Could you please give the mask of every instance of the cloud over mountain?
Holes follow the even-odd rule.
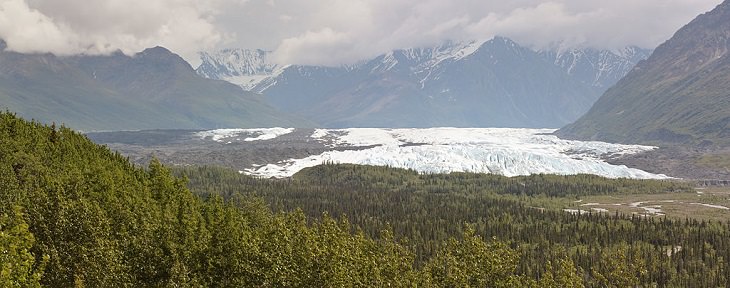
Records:
[[[539,48],[552,45],[585,46],[602,49],[615,49],[631,45],[652,48],[670,37],[673,32],[701,12],[709,10],[721,1],[715,0],[657,0],[633,1],[628,0],[606,1],[563,0],[543,1],[536,0],[504,1],[463,0],[459,1],[427,0],[367,0],[347,1],[355,4],[339,7],[340,1],[307,1],[307,7],[299,7],[289,1],[263,2],[251,1],[245,5],[255,11],[277,11],[286,16],[283,20],[271,19],[261,31],[245,31],[253,34],[239,34],[239,40],[261,38],[268,38],[261,33],[271,33],[278,36],[269,43],[276,50],[279,61],[286,63],[317,64],[335,64],[345,63],[398,48],[428,46],[447,40],[487,39],[499,35],[509,37],[519,42]]]
[[[106,53],[119,49],[128,54],[153,46],[162,45],[180,54],[189,61],[196,61],[195,51],[227,47],[263,48],[276,51],[275,56],[280,62],[303,64],[334,65],[353,62],[399,48],[430,46],[449,40],[488,39],[496,35],[507,36],[521,43],[538,47],[555,44],[588,46],[601,49],[610,49],[633,45],[652,48],[670,37],[675,30],[698,14],[719,4],[720,0],[626,0],[602,1],[566,0],[522,0],[508,1],[486,0],[223,0],[93,0],[0,0],[0,37],[6,40],[9,49],[21,52],[52,52],[57,54]]]
[[[59,55],[80,54],[104,54],[119,50],[129,54],[154,46],[161,45],[169,48],[190,58],[200,49],[212,48],[224,39],[224,33],[212,22],[220,10],[221,1],[173,0],[96,0],[92,1],[82,0],[0,0],[0,37],[6,41],[9,49],[20,52],[51,52]]]

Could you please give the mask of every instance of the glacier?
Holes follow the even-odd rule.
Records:
[[[564,140],[552,135],[553,129],[474,128],[383,129],[379,128],[353,128],[349,129],[316,129],[310,137],[333,149],[320,154],[298,159],[290,159],[274,163],[265,163],[240,171],[253,176],[281,178],[288,177],[305,168],[325,163],[343,163],[386,166],[411,169],[423,173],[473,172],[478,173],[490,173],[511,176],[539,174],[593,174],[611,178],[662,179],[672,178],[662,174],[655,174],[622,165],[613,165],[603,160],[608,157],[639,153],[657,148],[652,146],[613,144],[604,142]],[[345,146],[348,150],[337,149]]]

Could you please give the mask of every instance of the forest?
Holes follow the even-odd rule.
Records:
[[[692,189],[683,183],[602,178],[588,175],[566,176],[539,175],[513,178],[475,174],[420,175],[412,171],[382,167],[326,164],[305,170],[290,179],[257,179],[217,167],[178,167],[171,169],[154,160],[146,168],[133,165],[126,157],[94,143],[81,134],[64,127],[48,126],[0,112],[0,287],[444,287],[693,287],[728,286],[729,270],[725,261],[730,255],[729,223],[603,214],[574,215],[540,204],[549,204],[551,198],[601,194],[662,193]]]
[[[598,213],[578,215],[565,212],[551,205],[551,199],[592,195],[613,195],[685,192],[693,190],[687,183],[650,180],[609,179],[591,175],[560,176],[554,175],[539,175],[512,177],[482,174],[461,173],[421,175],[413,171],[385,167],[325,164],[303,170],[291,179],[282,180],[253,178],[224,168],[210,167],[176,168],[176,174],[188,179],[189,186],[197,195],[221,195],[226,198],[238,195],[263,198],[274,211],[302,211],[311,219],[320,219],[323,211],[332,216],[343,218],[371,237],[378,238],[378,231],[385,229],[393,231],[395,238],[415,252],[415,267],[421,267],[439,252],[450,238],[461,236],[465,224],[480,236],[505,244],[520,255],[516,273],[540,280],[551,264],[567,258],[575,264],[587,287],[605,287],[603,278],[623,268],[631,280],[615,287],[637,286],[654,287],[707,287],[726,286],[729,275],[725,260],[730,256],[730,223],[673,218]]]

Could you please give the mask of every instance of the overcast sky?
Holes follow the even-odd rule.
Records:
[[[198,62],[196,51],[236,47],[275,50],[275,58],[283,63],[336,65],[350,63],[394,49],[435,45],[447,40],[485,40],[497,35],[509,37],[521,44],[537,48],[546,47],[560,42],[567,45],[614,49],[630,45],[653,48],[670,37],[675,31],[698,15],[715,7],[722,0],[406,0],[0,0],[0,38],[5,39],[9,49],[21,52],[49,52],[66,55],[80,53],[96,54],[112,52],[119,49],[128,54],[159,45],[178,53],[195,66]]]

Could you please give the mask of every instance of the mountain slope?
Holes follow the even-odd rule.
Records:
[[[559,127],[574,120],[587,111],[591,104],[647,52],[639,49],[628,49],[618,54],[608,51],[597,51],[589,49],[573,49],[570,53],[530,50],[502,36],[488,41],[448,42],[435,47],[400,49],[351,66],[331,67],[291,65],[273,70],[259,69],[265,61],[264,54],[224,51],[202,55],[203,64],[196,70],[207,77],[235,82],[234,75],[269,76],[263,79],[256,78],[257,83],[252,89],[247,83],[241,87],[266,95],[266,101],[280,110],[296,114],[327,127],[420,127],[446,126],[467,127]],[[250,55],[242,60],[237,55]]]
[[[647,61],[642,62],[598,100],[588,113],[575,122],[558,131],[558,136],[585,139],[596,139],[619,142],[651,142],[694,143],[704,140],[722,144],[730,144],[730,52],[730,0],[728,0],[709,12],[701,15],[675,33],[673,37],[658,47]]]
[[[303,122],[293,120],[265,104],[260,95],[244,91],[232,84],[199,77],[183,59],[163,48],[158,47],[146,50],[131,57],[118,53],[107,56],[85,56],[59,57],[49,54],[26,54],[4,51],[0,52],[0,99],[2,107],[16,112],[22,116],[48,123],[53,120],[81,130],[123,130],[169,128],[185,129],[266,126],[292,126]]]

